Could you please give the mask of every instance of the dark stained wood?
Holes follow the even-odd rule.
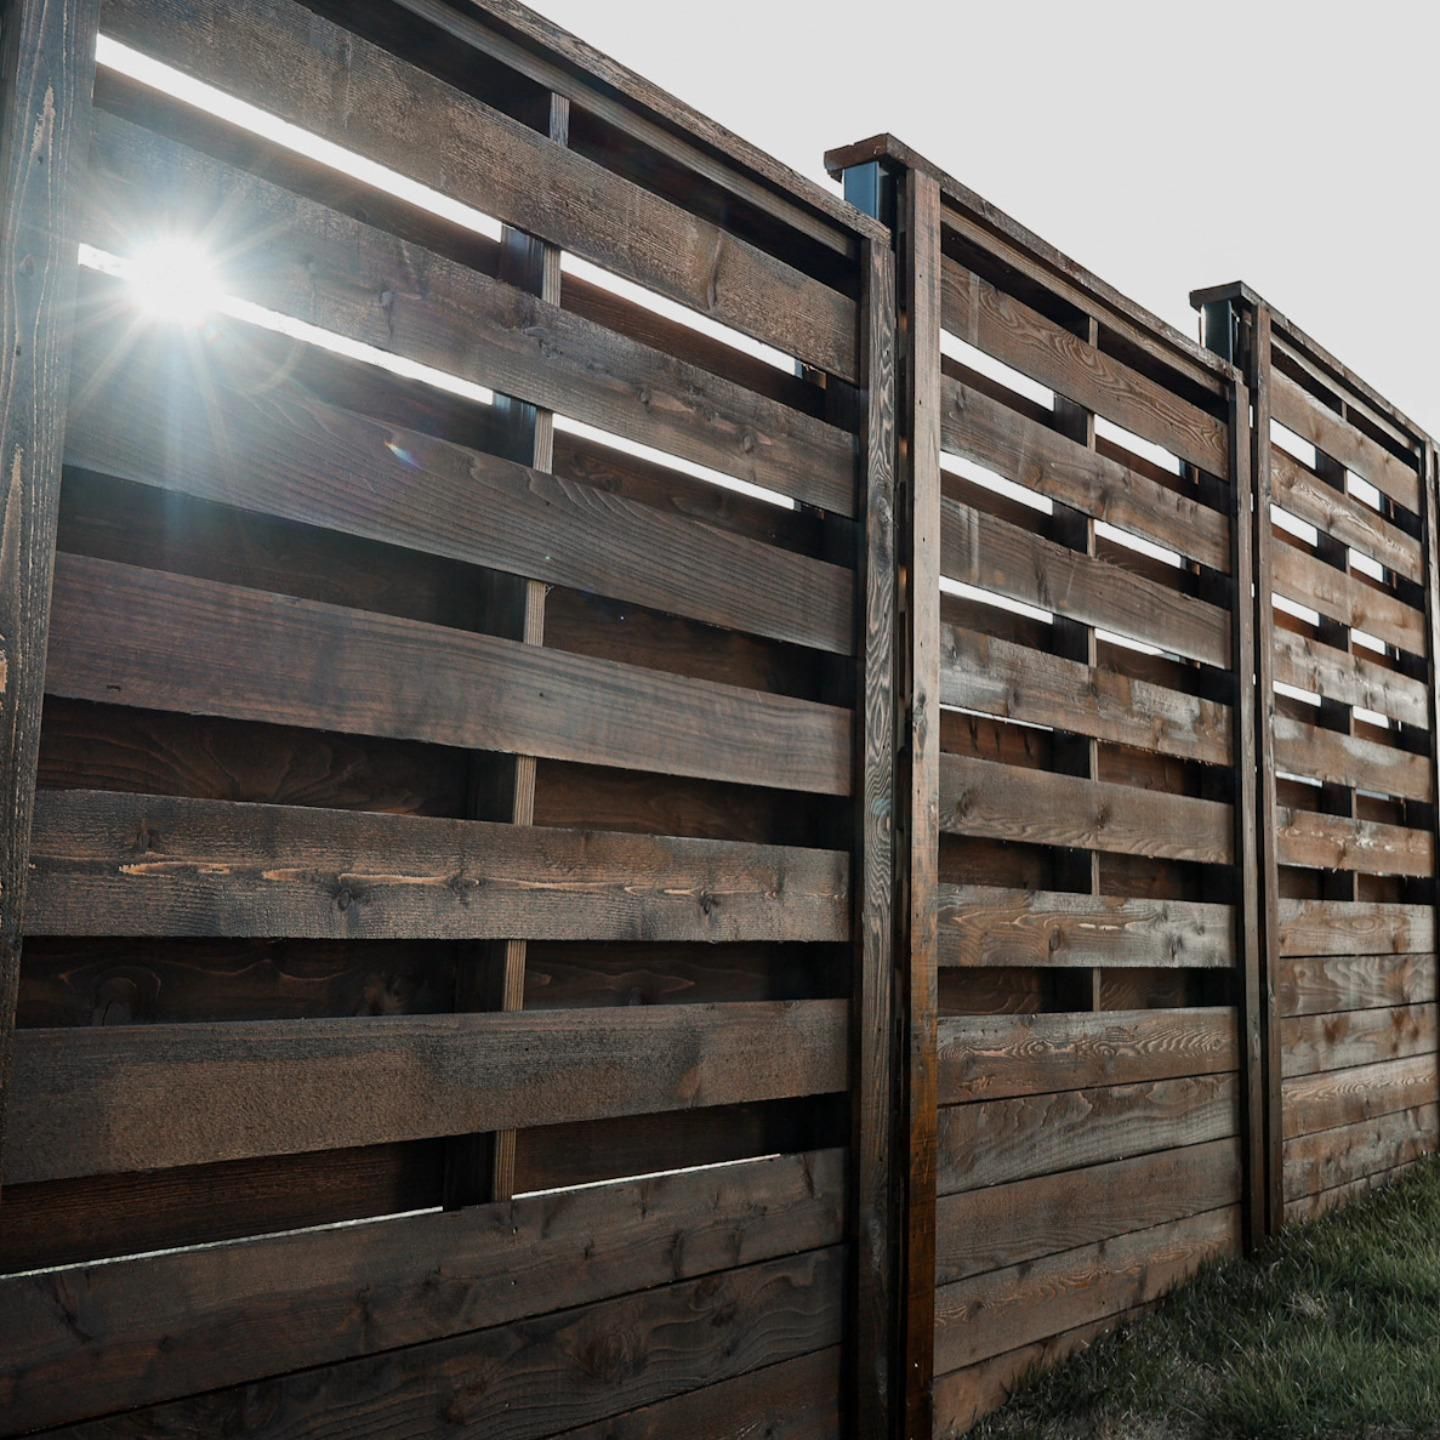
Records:
[[[1418,754],[1277,714],[1273,722],[1275,760],[1278,767],[1291,774],[1307,775],[1327,783],[1380,792],[1402,798],[1432,803],[1435,795],[1433,762],[1428,754]]]
[[[1279,864],[1372,874],[1428,876],[1434,872],[1435,833],[1381,822],[1330,815],[1280,806],[1276,811],[1277,853]]]
[[[1390,1113],[1440,1101],[1440,1080],[1434,1052],[1395,1060],[1293,1077],[1283,1082],[1287,1138],[1359,1123]]]
[[[42,791],[37,799],[32,845],[33,884],[28,931],[43,935],[249,935],[257,937],[606,940],[842,940],[848,934],[848,866],[845,854],[684,839],[570,831],[501,824],[79,791]]]
[[[1235,1015],[1227,1006],[1088,1014],[1067,1013],[1011,1016],[945,1017],[939,1023],[941,1104],[948,1104],[1233,1071],[1240,1065]]]
[[[1349,955],[1287,959],[1279,965],[1277,981],[1277,1004],[1282,1015],[1315,1014],[1421,1003],[1437,998],[1436,954],[1385,954]]]
[[[841,794],[850,791],[849,717],[838,709],[527,646],[523,644],[66,555],[57,564],[47,686],[49,693],[76,698],[381,735],[754,783],[762,783]]]
[[[1410,725],[1429,728],[1429,707],[1426,684],[1376,663],[1371,652],[1348,654],[1318,640],[1278,627],[1273,628],[1273,679],[1349,705],[1365,707]]]
[[[1432,951],[1436,945],[1435,914],[1430,905],[1282,899],[1278,902],[1278,954],[1285,956],[1380,956]]]
[[[843,1154],[832,1150],[679,1174],[567,1194],[536,1195],[486,1206],[176,1252],[68,1272],[0,1279],[0,1340],[8,1359],[8,1421],[20,1428],[38,1428],[455,1335],[836,1243],[842,1234]],[[80,1309],[87,1318],[81,1343],[65,1317]]]
[[[1137,1155],[1221,1139],[1238,1134],[1240,1091],[1233,1073],[1143,1082],[1089,1090],[1071,1090],[947,1106],[940,1111],[940,1194],[1018,1181],[1083,1165],[1099,1165]]]
[[[953,756],[942,756],[940,768],[941,828],[946,832],[1009,840],[1218,864],[1231,864],[1234,847],[1232,807],[1225,803]]]
[[[1294,1137],[1286,1142],[1284,1154],[1284,1180],[1287,1199],[1293,1201],[1344,1186],[1349,1187],[1373,1176],[1386,1175],[1434,1151],[1440,1119],[1440,1106],[1430,1103],[1314,1134]]]
[[[846,1087],[845,1002],[806,1001],[747,1005],[687,1006],[308,1021],[22,1031],[17,1037],[15,1077],[9,1100],[13,1181],[28,1181],[331,1148],[823,1093]]]
[[[946,966],[1118,966],[1229,967],[1235,963],[1234,912],[1229,905],[1006,889],[996,887],[944,885],[939,890],[940,961]]]
[[[1433,1054],[1437,1049],[1436,1005],[1425,1004],[1286,1018],[1281,1024],[1282,1072],[1286,1077],[1371,1064],[1422,1054]]]
[[[1272,572],[1274,589],[1286,597],[1328,616],[1342,625],[1358,629],[1415,654],[1425,654],[1425,618],[1420,611],[1376,587],[1366,576],[1346,572],[1288,541],[1274,545]]]
[[[1232,763],[1232,719],[1230,707],[1125,675],[1104,665],[1090,665],[953,625],[942,628],[941,703],[1035,725],[1042,725],[1167,755],[1221,765]]]
[[[71,169],[82,165],[90,119],[99,0],[9,0],[0,16],[0,341],[0,1103],[8,1088],[27,880],[27,847],[37,763],[61,470],[76,256],[72,203],[78,193]],[[0,1112],[0,1186],[4,1180],[4,1115]]]

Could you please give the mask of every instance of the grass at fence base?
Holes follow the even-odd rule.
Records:
[[[1285,1234],[1253,1262],[1231,1261],[1213,1266],[1145,1318],[1052,1372],[1022,1384],[1009,1405],[972,1432],[972,1440],[1298,1440],[1397,1440],[1401,1437],[1440,1437],[1440,1162],[1432,1159],[1394,1186],[1356,1201],[1348,1208]]]

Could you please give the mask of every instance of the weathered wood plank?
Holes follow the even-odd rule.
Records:
[[[1286,1137],[1294,1137],[1353,1124],[1396,1111],[1405,1110],[1440,1101],[1440,1074],[1434,1052],[1380,1063],[1289,1078],[1283,1081]]]
[[[1311,608],[1350,628],[1358,629],[1416,655],[1426,654],[1426,627],[1423,613],[1379,588],[1366,577],[1344,571],[1295,544],[1284,542],[1272,546],[1272,575],[1274,590],[1290,599]]]
[[[71,698],[402,738],[734,781],[840,794],[850,790],[849,716],[840,709],[484,636],[66,554],[57,561],[46,691]]]
[[[1232,807],[1224,803],[945,754],[940,765],[941,829],[947,833],[1217,864],[1231,864],[1234,845]]]
[[[1156,482],[1144,473],[1041,424],[959,380],[942,377],[942,439],[945,449],[1089,516],[1141,536],[1227,574],[1230,568],[1229,524],[1223,514]]]
[[[1370,709],[1406,724],[1426,728],[1430,727],[1428,693],[1424,683],[1367,659],[1357,652],[1351,654],[1285,628],[1273,627],[1274,680],[1350,705]]]
[[[1404,1177],[1414,1161],[1386,1170],[1382,1170],[1353,1181],[1310,1195],[1304,1195],[1284,1204],[1285,1224],[1302,1223],[1316,1219],[1367,1193],[1387,1186]]]
[[[959,1282],[937,1289],[936,1372],[944,1373],[1154,1299],[1188,1277],[1204,1262],[1240,1249],[1240,1207],[1236,1205]]]
[[[1434,771],[1429,755],[1412,752],[1277,714],[1272,721],[1276,766],[1291,774],[1306,775],[1331,784],[1372,791],[1431,804],[1435,796]]]
[[[834,1150],[762,1160],[567,1193],[555,1192],[456,1211],[243,1241],[57,1272],[0,1279],[0,1348],[6,1356],[7,1422],[20,1430],[54,1425],[446,1337],[838,1243],[843,1230],[844,1155]],[[78,1307],[86,1317],[82,1335],[65,1321]]]
[[[1239,1088],[1233,1073],[1155,1081],[1086,1090],[1073,1090],[948,1106],[940,1110],[940,1194],[1012,1182],[1085,1165],[1098,1165],[1140,1154],[1200,1144],[1239,1133]]]
[[[733,235],[567,149],[449,85],[287,0],[259,0],[240,9],[222,4],[197,6],[164,0],[106,0],[106,29],[116,38],[330,140],[527,232],[569,250],[715,319],[853,381],[857,374],[857,331],[854,302]]]
[[[1230,664],[1229,619],[1224,610],[1112,564],[1042,538],[1018,526],[946,498],[941,507],[941,570],[946,577],[1133,638],[1179,655],[1224,668]]]
[[[1278,941],[1281,956],[1398,956],[1434,950],[1436,939],[1434,909],[1428,905],[1368,902],[1280,899],[1278,903],[1279,924]],[[1346,1004],[1328,1008],[1355,1008]]]
[[[83,791],[40,791],[32,840],[33,886],[27,932],[41,935],[228,936],[341,938],[646,940],[845,939],[849,930],[848,855],[836,852],[482,822]]]
[[[1432,831],[1281,806],[1276,808],[1276,842],[1279,864],[1369,874],[1429,876],[1433,873],[1435,838]]]
[[[1238,1068],[1238,1040],[1234,1012],[1226,1006],[1145,1011],[944,1017],[939,1023],[940,1092],[942,1105],[1033,1094],[1228,1072]]]
[[[1285,1077],[1358,1066],[1432,1053],[1437,1049],[1436,1007],[1432,1002],[1414,1005],[1285,1018],[1281,1026],[1281,1065]]]
[[[1312,1014],[1421,1003],[1437,999],[1436,954],[1398,954],[1389,953],[1288,959],[1281,963],[1277,983],[1277,1004],[1281,1015]]]
[[[289,1153],[824,1093],[846,1086],[846,1003],[840,1000],[554,1011],[23,1031],[17,1036],[15,1078],[8,1105],[13,1141],[11,1180],[26,1181],[203,1163],[273,1153]]]
[[[937,1210],[937,1286],[942,1286],[985,1273],[1238,1203],[1241,1196],[1241,1152],[1239,1138],[1229,1137],[1205,1143],[944,1196]]]
[[[1371,1176],[1387,1174],[1434,1151],[1440,1134],[1440,1106],[1431,1103],[1286,1141],[1284,1149],[1284,1182],[1287,1199],[1291,1202],[1343,1186],[1352,1186]]]
[[[949,966],[1146,966],[1224,968],[1235,964],[1234,911],[1230,905],[1172,900],[1129,899],[1116,896],[1007,889],[987,886],[941,885],[938,896],[941,964]]]
[[[1233,719],[1228,706],[1127,676],[1105,665],[1090,665],[953,625],[942,625],[941,704],[1049,727],[1139,749],[1217,765],[1231,764]]]
[[[943,321],[946,330],[1072,400],[1221,478],[1228,478],[1230,459],[1225,422],[1203,411],[1051,321],[948,258],[941,265]]]

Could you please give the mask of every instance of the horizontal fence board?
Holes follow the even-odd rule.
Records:
[[[1189,1276],[1206,1261],[1237,1252],[1240,1246],[1239,1209],[1236,1205],[970,1279],[937,1289],[935,1371],[942,1374],[1159,1297]]]
[[[253,0],[242,8],[220,3],[197,6],[172,0],[105,0],[105,32],[163,61],[459,201],[595,262],[688,307],[851,380],[858,378],[858,331],[855,303],[745,241],[610,171],[289,0]]]
[[[1412,580],[1423,583],[1424,565],[1421,541],[1403,531],[1354,496],[1334,488],[1280,448],[1272,444],[1269,457],[1274,503],[1312,526]]]
[[[1139,899],[981,886],[941,885],[938,891],[939,961],[946,966],[1111,966],[1228,967],[1235,961],[1235,913],[1230,905],[1183,901]]]
[[[940,276],[942,323],[947,331],[1051,389],[1222,479],[1230,476],[1227,425],[1046,318],[949,258],[942,260]]]
[[[1381,954],[1294,957],[1279,960],[1276,984],[1276,1005],[1281,1016],[1324,1013],[1423,1003],[1437,999],[1437,963],[1435,953],[1404,954],[1388,952]]]
[[[106,351],[81,341],[72,377],[73,404],[66,434],[66,463],[202,499],[669,611],[720,626],[847,655],[854,650],[853,577],[845,569],[684,519],[584,483],[571,481],[325,404],[297,387],[232,389],[213,365],[203,386],[187,383],[181,368],[150,369],[184,357],[184,350],[169,347],[117,368]]]
[[[469,1431],[499,1440],[537,1440],[837,1345],[842,1335],[843,1248],[835,1247],[753,1265],[484,1330],[188,1398],[82,1425],[72,1433],[90,1440],[221,1433],[237,1414],[244,1415],[246,1435],[276,1440],[321,1429],[397,1437]]]
[[[1353,1184],[1370,1176],[1390,1172],[1436,1150],[1440,1131],[1440,1105],[1432,1103],[1285,1141],[1283,1153],[1284,1189],[1288,1201]]]
[[[1278,952],[1280,956],[1365,956],[1378,957],[1430,951],[1435,947],[1435,913],[1431,905],[1332,900],[1303,900],[1282,898],[1278,899]],[[1351,1006],[1339,1005],[1330,1008],[1343,1009]]]
[[[1358,629],[1416,655],[1426,654],[1426,619],[1421,611],[1378,588],[1368,577],[1340,569],[1298,545],[1279,540],[1270,547],[1273,590],[1350,628]]]
[[[1414,1161],[1387,1170],[1383,1170],[1311,1195],[1303,1195],[1286,1201],[1284,1211],[1286,1225],[1312,1221],[1372,1191],[1386,1187],[1405,1177]]]
[[[1369,660],[1358,653],[1351,654],[1281,627],[1273,628],[1274,680],[1348,705],[1366,708],[1424,730],[1430,726],[1428,691],[1424,683]]]
[[[1271,721],[1276,768],[1288,773],[1308,776],[1330,784],[1378,792],[1406,799],[1432,803],[1435,792],[1434,767],[1428,754],[1418,754],[1277,714]]]
[[[938,1152],[938,1189],[940,1194],[1008,1183],[1084,1165],[1098,1165],[1145,1153],[1201,1144],[1239,1133],[1238,1082],[1234,1074],[1220,1074],[1042,1094],[946,1106],[939,1111]]]
[[[940,826],[945,833],[1214,864],[1231,864],[1234,845],[1232,807],[1224,803],[952,755],[942,755],[940,769]]]
[[[937,1203],[937,1286],[998,1269],[1238,1203],[1241,1195],[1240,1143],[1236,1137],[944,1196]]]
[[[943,1017],[939,1021],[940,1104],[949,1104],[1237,1070],[1239,1058],[1235,1013],[1226,1006],[1119,1012]]]
[[[944,576],[1091,625],[1097,626],[1194,660],[1223,668],[1230,663],[1230,619],[1224,610],[1098,558],[1068,548],[952,499],[941,499],[941,569]]]
[[[1223,514],[1159,483],[1143,473],[1031,419],[961,381],[942,376],[940,401],[943,448],[1095,519],[1136,534],[1227,574],[1230,568],[1229,520]]]
[[[21,1429],[53,1425],[398,1347],[421,1343],[840,1242],[843,1226],[844,1156],[833,1149],[463,1209],[260,1239],[0,1280],[0,1349],[7,1357],[7,1422]],[[66,1320],[78,1311],[85,1315],[83,1337]]]
[[[291,1153],[826,1093],[846,1087],[846,1001],[803,1001],[318,1020],[28,1030],[20,1033],[8,1103],[7,1179],[9,1183],[195,1164],[274,1153]]]
[[[157,209],[177,210],[204,233],[220,226],[230,255],[221,283],[240,298],[400,357],[496,390],[747,481],[847,515],[856,513],[856,455],[852,434],[524,291],[222,163],[132,127],[104,154],[142,172],[125,187],[114,176],[94,207],[84,238],[127,253]],[[365,378],[378,389],[390,382],[382,369]]]
[[[71,555],[57,557],[46,692],[72,698],[376,735],[828,793],[846,793],[850,787],[849,716],[839,709],[441,627]]]
[[[1433,1003],[1284,1018],[1280,1027],[1282,1073],[1285,1077],[1370,1064],[1422,1054],[1433,1054],[1437,1048],[1436,1007]]]
[[[1435,845],[1434,832],[1377,821],[1357,819],[1280,806],[1276,810],[1276,851],[1279,864],[1314,869],[1352,871],[1357,873],[1427,877],[1433,873]]]
[[[845,853],[625,834],[101,792],[43,791],[37,797],[27,929],[30,934],[458,939],[687,940],[841,940],[848,934],[848,857]]]
[[[941,705],[973,710],[1028,724],[1045,726],[1151,752],[1218,765],[1231,764],[1233,716],[1230,707],[1129,676],[1102,665],[1088,665],[958,626],[941,624]]]
[[[1287,1138],[1358,1123],[1389,1113],[1436,1102],[1440,1097],[1440,1068],[1433,1053],[1386,1062],[1289,1078],[1282,1082],[1285,1130]]]
[[[1383,493],[1412,512],[1418,512],[1420,487],[1417,471],[1318,402],[1282,371],[1272,370],[1269,375],[1273,419],[1326,454],[1359,474]]]

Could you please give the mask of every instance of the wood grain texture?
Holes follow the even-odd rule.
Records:
[[[937,1287],[996,1270],[1238,1203],[1241,1198],[1241,1149],[1238,1137],[1229,1138],[944,1196],[937,1208]]]
[[[1228,667],[1231,659],[1228,615],[1220,608],[1128,571],[1108,561],[1074,551],[955,500],[942,500],[941,568],[947,578],[967,584],[1215,666]]]
[[[846,1087],[846,1003],[840,1000],[727,1005],[449,1015],[24,1031],[18,1038],[8,1120],[13,1128],[12,1179],[30,1181],[350,1146],[824,1093]]]
[[[1348,818],[1282,806],[1276,809],[1276,850],[1281,865],[1383,875],[1428,876],[1433,873],[1435,846],[1434,832],[1378,821]]]
[[[1370,709],[1411,726],[1430,727],[1428,692],[1424,683],[1367,659],[1361,653],[1348,653],[1315,639],[1281,628],[1273,628],[1272,647],[1275,680],[1345,704]]]
[[[1372,1119],[1395,1111],[1406,1110],[1440,1101],[1440,1076],[1434,1052],[1401,1059],[1285,1079],[1283,1087],[1287,1139]]]
[[[1415,1005],[1286,1018],[1281,1024],[1282,1072],[1286,1077],[1371,1064],[1437,1051],[1436,1007],[1433,1002]]]
[[[1235,963],[1234,918],[1231,906],[1211,903],[1140,899],[966,885],[941,885],[938,894],[941,965],[952,966],[1042,966],[1046,967],[1117,966],[1224,968]]]
[[[10,0],[0,16],[0,669],[0,1185],[4,1180],[4,1099],[9,1079],[27,875],[27,848],[37,764],[62,458],[76,256],[72,208],[77,193],[72,168],[82,165],[90,119],[99,0]]]
[[[1378,792],[1431,804],[1435,796],[1434,767],[1428,754],[1416,754],[1399,748],[1317,726],[1279,714],[1272,720],[1277,767],[1289,773],[1310,776],[1329,784]]]
[[[1232,712],[1228,706],[1126,675],[1105,665],[1083,663],[954,625],[942,625],[941,703],[1033,725],[1041,725],[1165,755],[1219,765],[1232,763]]]
[[[1234,1074],[1219,1074],[1041,1094],[947,1106],[940,1111],[940,1158],[939,1189],[941,1194],[1005,1184],[1079,1166],[1100,1165],[1142,1154],[1201,1144],[1237,1135],[1239,1123],[1239,1086]]]
[[[437,819],[80,791],[44,791],[38,796],[32,846],[33,900],[27,928],[33,934],[185,935],[340,938],[649,940],[845,939],[849,930],[848,858],[843,853]]]
[[[1281,1015],[1313,1014],[1422,1003],[1437,999],[1437,966],[1435,953],[1407,954],[1390,953],[1290,958],[1280,962],[1277,978],[1277,1002]]]
[[[752,783],[767,772],[777,786],[842,794],[850,791],[849,717],[843,710],[464,632],[81,557],[63,555],[56,565],[47,693],[81,699],[371,734]]]
[[[1272,578],[1275,591],[1296,602],[1313,609],[1350,628],[1361,630],[1416,655],[1426,654],[1426,627],[1423,613],[1380,588],[1366,576],[1347,572],[1286,540],[1273,546]]]
[[[310,1233],[295,1233],[60,1272],[0,1279],[0,1339],[8,1360],[3,1385],[9,1423],[23,1429],[54,1425],[468,1332],[838,1243],[843,1229],[844,1156],[824,1151],[598,1187]],[[65,1317],[86,1316],[81,1338]]]
[[[941,829],[947,833],[1215,864],[1231,864],[1234,850],[1232,806],[1219,802],[945,754],[940,765]]]
[[[1342,1187],[1350,1187],[1370,1177],[1388,1174],[1435,1151],[1440,1133],[1440,1106],[1431,1103],[1286,1141],[1284,1153],[1284,1180],[1286,1196],[1290,1202]]]
[[[1226,1072],[1238,1069],[1238,1041],[1234,1012],[1224,1006],[1147,1011],[950,1017],[940,1020],[940,1096],[944,1104]]]
[[[1436,942],[1435,919],[1432,906],[1414,904],[1283,899],[1278,900],[1279,930],[1279,955],[1299,957],[1405,955],[1433,951]],[[1333,1008],[1354,1008],[1344,1004]]]

